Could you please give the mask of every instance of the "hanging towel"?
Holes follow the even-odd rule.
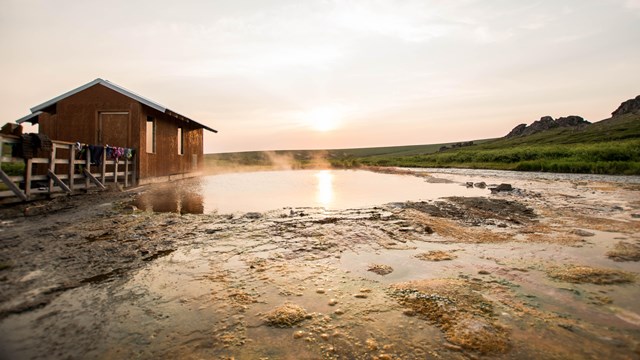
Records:
[[[95,164],[99,166],[102,164],[102,156],[104,151],[104,147],[99,145],[88,145],[89,149],[91,153],[91,164]]]

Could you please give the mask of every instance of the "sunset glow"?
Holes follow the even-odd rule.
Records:
[[[620,102],[638,95],[640,47],[628,45],[640,43],[640,0],[593,0],[556,2],[395,0],[312,1],[222,1],[178,3],[161,0],[152,3],[114,0],[106,7],[94,2],[30,0],[6,0],[0,15],[0,45],[4,55],[0,59],[3,82],[0,112],[3,121],[14,121],[28,114],[30,108],[97,78],[104,78],[220,131],[204,135],[204,153],[282,149],[325,149],[453,142],[505,136],[517,124],[534,122],[544,116],[579,115],[592,122],[607,118]]]
[[[338,108],[332,107],[319,107],[312,110],[305,114],[305,120],[313,130],[321,132],[325,132],[337,129],[340,125],[342,121],[343,116],[341,112]]]

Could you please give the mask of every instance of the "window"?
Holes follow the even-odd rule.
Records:
[[[156,127],[155,120],[152,116],[148,116],[146,126],[146,153],[156,153]]]
[[[177,133],[178,149],[178,153],[179,155],[183,155],[184,154],[183,139],[183,129],[179,127]]]

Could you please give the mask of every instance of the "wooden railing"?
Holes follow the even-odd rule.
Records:
[[[52,140],[52,150],[48,152],[38,151],[39,156],[28,159],[12,156],[12,148],[20,145],[20,137],[9,135],[0,135],[0,203],[24,201],[51,196],[56,193],[65,193],[70,194],[80,190],[86,191],[92,188],[105,189],[107,184],[120,184],[124,187],[136,185],[137,178],[136,171],[136,157],[135,152],[131,159],[125,157],[118,160],[107,159],[107,151],[102,152],[101,165],[91,165],[91,150],[87,147],[81,159],[76,159],[77,152],[74,143]],[[2,168],[2,164],[12,164],[12,167],[17,168],[24,164],[22,175],[8,175]]]

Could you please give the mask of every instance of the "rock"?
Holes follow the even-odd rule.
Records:
[[[623,115],[630,113],[640,113],[640,96],[639,94],[636,98],[625,101],[613,112],[612,111],[612,116],[615,117]]]
[[[365,342],[369,351],[374,351],[378,350],[378,344],[376,340],[371,338],[368,338]]]
[[[640,213],[635,213],[630,215],[632,216],[630,217],[635,218],[640,218]]]
[[[474,184],[473,183],[474,187],[483,189],[487,186],[485,182],[478,182]]]
[[[592,123],[583,119],[582,117],[574,115],[564,117],[561,117],[555,120],[550,116],[541,117],[540,120],[534,121],[531,125],[521,124],[518,125],[509,132],[505,137],[507,138],[530,135],[551,129],[561,127],[582,128]]]
[[[124,213],[133,213],[139,209],[136,206],[132,205],[128,205],[124,207],[123,210]]]
[[[497,226],[497,227],[502,228],[506,228],[507,226],[507,224],[503,223],[499,223]]]
[[[405,309],[403,312],[404,315],[407,316],[412,317],[417,315],[416,311],[412,309]]]
[[[321,288],[318,288],[316,291],[316,293],[320,294],[324,294],[325,293],[325,289]]]
[[[540,120],[535,121],[530,125],[522,132],[522,136],[526,136],[547,130],[558,127],[558,126],[551,116],[545,116],[540,118]]]
[[[243,217],[247,219],[258,219],[262,217],[262,214],[257,212],[247,212]]]
[[[343,315],[344,313],[344,311],[340,309],[336,309],[334,312],[334,314],[339,315]]]
[[[466,187],[468,188],[472,188],[474,185],[474,183],[472,182],[466,182]]]
[[[357,294],[355,294],[354,297],[357,298],[364,299],[368,298],[368,295],[367,294],[359,293]]]
[[[463,349],[461,346],[455,345],[448,342],[444,342],[446,343],[443,343],[443,347],[444,347],[447,349],[454,351],[462,351]]]
[[[373,264],[369,265],[368,270],[382,276],[387,275],[393,272],[393,268],[390,266],[382,264]]]
[[[490,272],[486,270],[481,270],[477,272],[479,273],[477,274],[486,275],[490,274]]]
[[[578,127],[583,125],[590,124],[591,123],[583,119],[581,116],[571,115],[566,117],[561,117],[555,120],[556,124],[560,127]]]
[[[264,318],[266,324],[270,326],[284,328],[291,327],[296,324],[304,320],[308,314],[306,313],[305,309],[295,304],[286,303],[278,307],[267,313]]]
[[[514,189],[511,184],[503,183],[502,184],[490,189],[492,193],[503,192],[509,192],[513,190],[515,190]]]
[[[44,205],[36,205],[34,206],[30,206],[25,208],[24,211],[24,216],[28,217],[29,216],[35,216],[43,214],[47,212],[48,212],[48,208]]]
[[[330,299],[328,303],[329,306],[334,306],[339,302],[335,299]]]
[[[521,136],[527,127],[527,124],[523,123],[524,124],[520,124],[513,128],[505,137],[508,138],[512,137]]]
[[[579,236],[586,237],[590,237],[595,235],[595,233],[594,233],[579,229],[575,229],[570,232],[573,234]]]

